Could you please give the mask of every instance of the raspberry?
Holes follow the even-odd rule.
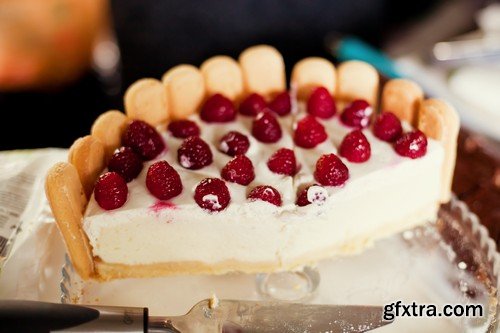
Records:
[[[224,181],[220,179],[216,178],[206,178],[201,181],[197,186],[195,190],[194,198],[197,204],[202,208],[209,211],[220,211],[226,208],[230,201],[230,194],[228,189]]]
[[[187,169],[196,170],[200,169],[206,166],[211,164],[213,159],[211,150],[207,143],[197,136],[191,136],[184,140],[178,149],[178,161],[181,166]]]
[[[225,165],[221,171],[221,175],[224,180],[242,185],[247,185],[254,180],[255,177],[253,164],[249,158],[243,155],[237,155]]]
[[[314,89],[309,97],[307,105],[307,109],[308,113],[314,116],[321,118],[326,119],[330,118],[335,115],[336,111],[336,107],[335,102],[333,98],[327,89],[323,87],[319,87]]]
[[[109,171],[116,172],[125,179],[126,182],[129,182],[136,178],[142,170],[143,166],[143,162],[140,156],[135,153],[130,147],[122,147],[117,151],[116,151],[109,161],[108,168]]]
[[[260,95],[256,93],[254,93],[250,95],[240,104],[239,111],[240,113],[247,116],[255,116],[259,113],[267,108],[267,103],[264,98]]]
[[[276,206],[281,206],[282,202],[281,196],[279,192],[274,188],[270,186],[265,185],[261,185],[256,187],[249,193],[248,198],[252,201],[260,200],[268,202]]]
[[[186,138],[190,136],[199,136],[200,132],[200,130],[198,126],[195,122],[188,120],[175,120],[177,121],[173,121],[168,125],[168,129],[174,137],[179,138]]]
[[[373,110],[369,103],[364,100],[356,100],[346,106],[342,114],[341,115],[341,119],[344,124],[351,127],[364,128],[368,126],[370,122],[370,118]]]
[[[349,177],[349,171],[347,167],[341,160],[341,159],[334,154],[323,154],[318,160],[316,164],[316,168],[314,174],[315,178],[321,185],[330,186],[338,186],[342,185],[346,182]]]
[[[319,206],[324,204],[328,197],[328,193],[326,189],[319,185],[315,184],[307,187],[302,190],[299,194],[297,198],[296,204],[299,206],[306,206],[312,203]]]
[[[280,116],[284,116],[290,113],[291,111],[291,99],[289,93],[286,91],[275,96],[273,100],[269,103],[269,108],[274,112]]]
[[[258,140],[264,143],[274,143],[280,140],[282,135],[282,131],[279,123],[275,117],[269,112],[264,111],[258,114],[254,120],[252,126],[252,135]]]
[[[233,121],[236,117],[236,111],[232,102],[232,101],[220,94],[215,94],[208,99],[203,106],[200,115],[201,119],[207,122],[228,122]]]
[[[370,144],[365,136],[361,130],[354,130],[345,136],[342,141],[340,145],[339,152],[341,156],[345,157],[348,161],[356,163],[361,163],[366,161],[370,158],[371,154],[371,149]]]
[[[327,139],[327,134],[322,124],[319,123],[313,116],[309,115],[300,120],[297,124],[294,135],[294,141],[297,146],[304,148],[313,148]]]
[[[402,132],[402,127],[401,122],[397,116],[390,112],[382,112],[377,118],[374,124],[373,128],[373,132],[376,137],[384,141],[393,142],[401,136]]]
[[[268,159],[267,164],[268,168],[273,172],[279,174],[291,176],[295,175],[297,169],[296,158],[294,152],[290,149],[282,148],[278,150]]]
[[[106,172],[99,177],[95,185],[94,192],[94,196],[96,201],[100,207],[106,210],[111,210],[116,209],[124,205],[127,199],[128,193],[128,188],[126,182],[118,173],[114,172]]]
[[[398,154],[413,159],[419,158],[425,155],[427,150],[427,139],[424,133],[419,130],[415,130],[402,135],[395,143],[395,149]]]
[[[165,144],[159,133],[150,125],[140,120],[134,120],[129,125],[123,136],[123,145],[130,147],[138,154],[140,155],[143,160],[151,160],[158,156],[165,148]]]
[[[178,195],[182,192],[183,186],[178,172],[167,162],[163,160],[164,161],[159,161],[151,165],[148,170],[146,178],[146,185],[151,194],[161,200],[168,200]]]
[[[224,153],[230,156],[243,155],[248,151],[250,144],[248,137],[236,131],[230,131],[220,139],[219,146],[219,150]]]

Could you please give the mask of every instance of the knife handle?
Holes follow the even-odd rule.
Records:
[[[1,332],[13,332],[42,333],[55,331],[60,332],[136,332],[144,333],[148,331],[148,308],[142,308],[76,305],[49,303],[33,301],[7,300],[0,300],[0,320]]]

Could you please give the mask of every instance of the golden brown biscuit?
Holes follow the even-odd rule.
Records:
[[[460,124],[459,118],[457,113],[453,107],[445,101],[438,99],[427,99],[421,103],[418,116],[418,128],[429,137],[439,141],[443,144],[445,151],[445,155],[443,163],[442,178],[442,189],[441,202],[445,203],[449,201],[451,197],[451,185],[455,166],[457,146],[457,140]]]
[[[86,198],[76,169],[72,164],[61,162],[53,166],[48,172],[45,185],[46,195],[59,229],[62,235],[68,251],[72,263],[78,274],[84,279],[88,279],[94,275],[94,265],[91,248],[88,238],[82,228],[82,220],[83,214],[86,204]]]
[[[100,115],[93,123],[91,131],[91,135],[99,140],[103,145],[105,152],[106,162],[111,157],[116,149],[121,146],[122,135],[128,125],[129,120],[121,111],[111,110]]]
[[[336,96],[341,102],[346,103],[358,99],[364,99],[376,109],[378,101],[379,75],[375,68],[367,63],[360,61],[354,60],[344,62],[338,66],[337,73],[337,92]]]
[[[87,198],[91,196],[95,182],[100,174],[102,172],[106,165],[104,148],[101,142],[97,139],[90,135],[77,139],[70,148],[68,158],[68,162],[72,164],[76,169],[80,178],[80,180]]]
[[[321,86],[327,89],[331,95],[335,95],[336,83],[336,74],[334,65],[329,61],[323,58],[315,57],[310,57],[301,60],[293,67],[291,78],[291,86],[293,89],[297,89],[297,97],[300,99],[307,99],[310,93],[313,88]]]
[[[286,90],[286,82],[284,61],[282,55],[273,47],[266,45],[258,45],[245,49],[239,57],[239,61],[243,74],[244,89],[246,94],[257,93],[269,98],[274,94]]]
[[[182,64],[174,67],[166,72],[162,77],[162,81],[165,88],[169,105],[170,114],[172,119],[183,119],[198,111],[206,95],[205,85],[203,76],[199,69],[191,65]]]
[[[382,111],[389,111],[393,113],[401,119],[406,121],[414,126],[416,125],[419,107],[423,99],[423,90],[415,83],[409,80],[403,79],[394,79],[387,82],[384,86],[382,94]]]
[[[166,92],[162,83],[155,79],[149,78],[145,78],[137,81],[130,86],[127,90],[124,97],[125,110],[128,117],[132,119],[136,119],[144,121],[154,126],[164,123],[169,119],[169,113]]]
[[[243,80],[241,68],[235,60],[227,56],[216,56],[206,60],[200,67],[201,72],[204,78],[207,95],[208,96],[219,93],[232,100],[235,101],[240,99],[243,93]]]

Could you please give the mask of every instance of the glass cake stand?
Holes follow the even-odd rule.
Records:
[[[62,270],[61,301],[65,303],[134,306],[147,306],[152,315],[180,315],[185,313],[198,301],[216,294],[219,298],[256,300],[263,299],[275,299],[323,304],[351,304],[382,305],[399,301],[408,304],[414,301],[420,304],[434,304],[439,307],[445,304],[482,304],[485,314],[482,318],[408,317],[398,317],[393,324],[377,329],[376,332],[497,332],[498,328],[500,273],[500,255],[493,240],[488,236],[488,232],[462,202],[453,198],[450,203],[441,207],[437,221],[380,241],[359,255],[322,261],[315,267],[305,267],[302,271],[270,274],[229,274],[221,276],[178,276],[144,279],[125,279],[106,282],[84,281],[76,274],[68,259]]]

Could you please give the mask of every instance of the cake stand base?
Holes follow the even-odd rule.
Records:
[[[256,275],[256,284],[258,293],[263,299],[280,301],[301,302],[305,302],[313,298],[320,282],[320,276],[318,270],[314,267],[306,266],[302,269],[297,271],[292,271],[272,273],[264,273]]]

